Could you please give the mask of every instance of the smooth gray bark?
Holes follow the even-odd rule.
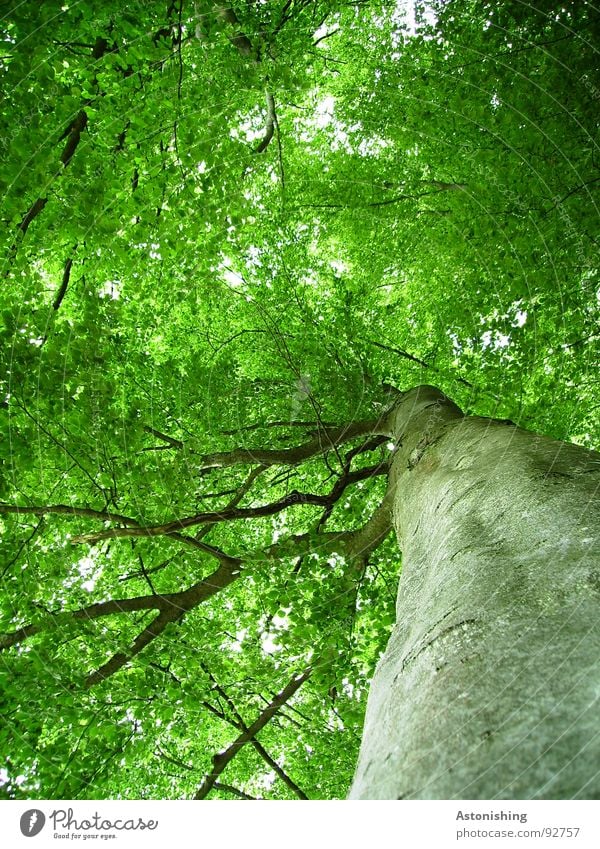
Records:
[[[401,444],[392,467],[391,484],[394,488],[393,519],[403,557],[396,625],[372,682],[360,756],[350,798],[393,799],[600,798],[600,454],[523,430],[509,423],[464,415],[434,387],[420,387],[405,394],[390,416],[389,430]]]

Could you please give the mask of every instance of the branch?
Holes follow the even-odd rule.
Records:
[[[438,194],[449,189],[462,188],[455,184],[442,184],[436,181],[429,181],[438,186],[439,187],[428,191],[422,192],[415,194],[401,194],[385,200],[368,203],[366,206],[372,208],[376,208],[394,204],[406,200],[416,200],[431,195]]]
[[[115,613],[129,613],[133,611],[161,607],[161,596],[146,595],[130,598],[113,599],[82,607],[78,610],[66,611],[51,614],[49,619],[36,625],[27,625],[9,634],[0,634],[0,650],[9,648],[37,634],[57,628],[61,625],[66,625],[79,619],[98,619],[102,616],[110,616]]]
[[[336,28],[326,33],[315,40],[314,40],[312,44],[313,48],[320,43],[334,35],[340,31],[340,27],[336,27]]]
[[[105,616],[154,608],[159,609],[164,605],[166,597],[155,595],[148,595],[138,597],[122,599],[115,599],[93,604],[74,611],[64,611],[54,614],[50,614],[50,618],[44,622],[37,624],[31,624],[20,628],[14,632],[0,635],[0,650],[13,646],[38,633],[54,629],[63,624],[68,625],[71,621],[84,620],[91,620]]]
[[[237,737],[235,741],[224,751],[214,755],[212,760],[213,764],[211,773],[206,776],[194,797],[195,800],[205,799],[228,764],[245,745],[251,741],[253,737],[260,732],[311,675],[312,671],[310,667],[301,674],[293,678],[287,685],[271,702],[255,721]]]
[[[266,92],[267,114],[265,129],[265,134],[262,140],[254,150],[254,154],[261,154],[266,150],[273,137],[277,120],[275,108],[275,101],[273,95],[268,91]]]
[[[31,223],[43,210],[48,201],[47,196],[42,198],[37,198],[25,214],[18,226],[18,229],[25,235]]]
[[[248,57],[252,56],[253,50],[253,46],[251,41],[244,32],[239,29],[234,35],[228,36],[229,40],[244,57]],[[240,27],[240,22],[235,12],[232,7],[215,3],[215,10],[220,18],[227,24],[235,28]]]
[[[88,115],[82,107],[60,137],[58,141],[67,140],[60,157],[63,168],[55,174],[53,179],[60,177],[64,169],[68,166],[80,143],[82,134],[88,124]],[[108,53],[119,53],[117,44],[110,45],[107,40],[99,36],[93,45],[81,42],[72,42],[72,44],[92,50],[92,59],[96,62]],[[47,196],[36,199],[27,211],[19,223],[18,228],[24,237],[33,220],[42,212],[48,200]],[[129,76],[131,69],[120,69],[123,76]],[[17,246],[15,243],[11,248],[11,255],[16,252]],[[69,47],[69,42],[54,42]],[[90,105],[94,100],[85,100],[84,105]]]
[[[78,112],[76,116],[58,140],[67,139],[65,146],[61,155],[60,160],[65,168],[69,164],[81,140],[81,134],[87,126],[88,118],[87,113],[83,109]]]
[[[230,785],[223,784],[216,782],[213,785],[214,789],[220,790],[220,791],[228,793],[237,797],[244,800],[258,800],[257,797],[250,796],[236,788]]]
[[[193,771],[193,766],[185,763],[179,759],[165,752],[157,744],[157,748],[155,752],[155,756],[157,755],[166,760],[172,764],[176,766],[189,771]]]
[[[343,538],[345,552],[351,564],[351,571],[360,571],[367,562],[369,557],[391,532],[393,526],[392,521],[392,510],[395,487],[389,486],[381,503],[366,523],[360,528],[345,534]]]
[[[17,405],[30,420],[34,422],[39,432],[43,433],[62,451],[69,456],[74,463],[84,474],[89,480],[93,487],[99,491],[103,498],[105,497],[105,491],[96,481],[94,477],[77,458],[67,445],[63,443],[34,415],[27,409],[23,400],[15,396],[14,400]],[[69,436],[71,443],[76,442],[73,437],[61,422],[58,422],[58,426]]]
[[[71,123],[63,133],[59,140],[67,139],[65,146],[60,156],[60,160],[64,169],[68,166],[81,140],[81,134],[87,125],[88,117],[84,109],[79,111]],[[23,217],[18,227],[24,236],[33,220],[42,212],[48,200],[47,196],[35,200]],[[55,176],[60,176],[60,171]]]
[[[594,184],[600,181],[600,177],[596,177],[575,187],[566,193],[564,196],[555,198],[552,206],[543,212],[543,216],[548,215],[552,211],[563,203],[567,199],[574,194],[589,186]]]
[[[265,548],[244,552],[242,556],[245,562],[258,562],[301,557],[318,549],[322,553],[335,553],[341,551],[349,532],[338,531],[326,533],[308,533],[293,535],[283,538]]]
[[[82,134],[88,124],[88,115],[82,107],[60,137],[59,141],[66,139],[66,143],[60,156],[60,160],[63,166],[63,170],[68,166],[80,143]],[[108,53],[118,53],[120,48],[115,44],[111,44],[100,35],[93,45],[83,42],[72,42],[73,45],[80,46],[92,51],[92,59],[96,62]],[[48,201],[48,197],[38,197],[26,212],[18,225],[18,229],[24,238],[31,223],[43,210]],[[133,70],[129,67],[119,69],[123,76],[128,77]],[[11,247],[11,255],[14,255],[17,249],[17,243]],[[70,47],[69,42],[54,42]],[[85,100],[84,105],[90,105],[94,100]],[[62,170],[55,174],[54,179],[61,176]]]
[[[428,368],[430,367],[428,363],[416,356],[396,347],[389,346],[374,340],[368,339],[367,342],[383,350],[394,353],[402,357],[423,367]]]
[[[175,439],[149,426],[144,426],[144,431],[167,443],[171,447],[181,449],[184,447],[184,443],[181,440]]]
[[[223,712],[217,710],[208,702],[203,703],[208,709],[220,718],[227,722],[239,731],[247,731],[247,727],[242,717],[230,696],[218,682],[210,671],[201,662],[201,666],[213,683],[216,691],[224,700],[234,717],[229,717]],[[308,796],[304,792],[285,772],[282,768],[272,757],[257,739],[253,738],[250,742],[262,759],[270,766],[293,793],[303,800],[308,800]]]
[[[74,611],[64,611],[54,614],[50,614],[50,618],[44,622],[25,626],[12,633],[0,635],[0,650],[14,645],[35,634],[78,620],[91,620],[110,615],[152,609],[170,613],[176,618],[207,599],[239,577],[241,573],[241,560],[228,557],[221,553],[224,562],[214,573],[183,591],[166,594],[151,594],[130,598],[114,599],[92,604]]]
[[[164,595],[149,595],[126,599],[115,599],[90,605],[75,611],[58,613],[44,623],[27,625],[10,634],[0,635],[0,650],[16,645],[31,636],[62,624],[68,625],[81,620],[89,620],[120,613],[151,609],[159,610],[158,614],[152,621],[137,637],[127,652],[115,654],[101,667],[86,678],[86,686],[91,687],[116,673],[165,630],[168,624],[181,620],[185,614],[238,579],[242,573],[240,560],[222,555],[224,561],[214,573],[183,591]]]
[[[242,426],[233,430],[224,430],[220,432],[224,435],[236,435],[241,432],[253,431],[263,429],[274,428],[272,427],[282,428],[295,427],[310,428],[315,431],[319,430],[320,426],[317,421],[272,421],[274,422],[256,423],[250,425]],[[331,428],[336,426],[332,423],[323,423],[323,426]]]
[[[306,794],[283,769],[262,745],[259,741],[253,738],[250,742],[256,751],[262,758],[273,770],[279,777],[284,784],[299,798],[303,800],[308,800],[309,798]]]
[[[364,209],[385,207],[391,205],[407,200],[411,200],[415,201],[431,195],[436,195],[449,190],[457,190],[464,191],[466,187],[464,184],[444,183],[440,181],[421,181],[428,182],[436,186],[434,189],[413,194],[403,193],[387,199],[360,204],[350,207],[346,204],[332,203],[323,203],[301,204],[298,208],[309,207],[307,208],[340,210],[347,209]],[[427,210],[433,212],[437,212],[437,210]]]
[[[184,536],[178,529],[201,523],[206,531],[215,522],[234,519],[270,515],[295,503],[308,503],[331,507],[349,485],[374,475],[387,473],[387,462],[350,472],[350,460],[361,451],[377,447],[382,440],[377,438],[348,452],[343,473],[327,495],[305,494],[294,491],[276,502],[255,508],[239,508],[235,506],[250,488],[256,477],[264,471],[264,465],[252,470],[227,507],[220,512],[204,513],[158,526],[142,527],[132,518],[109,512],[63,505],[19,507],[0,503],[0,513],[26,513],[38,515],[52,513],[123,522],[127,527],[72,538],[74,542],[93,541],[116,536],[149,536],[165,534],[198,548],[216,558],[220,565],[212,575],[182,592],[108,601],[90,605],[77,611],[57,614],[45,623],[28,625],[0,638],[0,649],[12,646],[42,631],[58,625],[119,613],[150,609],[158,610],[158,614],[137,637],[127,652],[117,653],[87,678],[86,685],[90,687],[116,673],[165,630],[168,624],[181,620],[186,613],[240,577],[242,561],[202,542],[200,538]],[[342,542],[352,559],[362,563],[389,530],[389,512],[383,520],[383,511],[378,511],[362,530],[346,534],[319,535],[329,545]],[[279,555],[289,557],[289,550],[279,542],[263,551],[260,556],[270,559]],[[314,545],[314,539],[308,534],[291,540],[300,548]]]
[[[79,517],[93,518],[108,521],[114,521],[129,525],[138,525],[137,521],[131,518],[115,513],[95,510],[90,508],[77,507],[66,505],[30,506],[23,506],[11,505],[4,503],[0,503],[0,514],[30,514],[41,516],[48,514],[58,514]]]
[[[135,656],[164,631],[168,624],[175,621],[177,617],[173,610],[160,612],[144,630],[140,633],[126,653],[118,653],[114,655],[96,671],[88,675],[85,681],[85,687],[90,688],[110,677],[122,668]]]
[[[387,465],[381,464],[364,468],[353,472],[349,471],[340,477],[328,495],[305,493],[294,490],[282,498],[274,502],[256,507],[248,508],[228,507],[218,511],[206,512],[174,520],[158,525],[113,528],[98,532],[85,534],[73,537],[71,543],[76,544],[83,543],[94,544],[105,539],[171,535],[190,543],[191,537],[182,537],[177,531],[200,524],[207,526],[223,522],[270,516],[298,504],[332,507],[349,485],[375,475],[387,473]]]
[[[327,496],[293,491],[286,496],[272,503],[253,508],[230,508],[219,511],[200,513],[195,515],[173,520],[163,524],[140,527],[113,528],[108,530],[80,535],[72,538],[71,543],[76,544],[83,543],[94,544],[104,539],[158,536],[174,536],[179,529],[185,529],[199,524],[208,525],[241,519],[258,518],[273,515],[297,503],[321,505],[326,503]]]
[[[266,467],[262,466],[258,466],[253,470],[251,471],[245,480],[235,492],[234,497],[230,500],[226,506],[227,509],[236,507],[243,498],[251,489],[256,479],[264,472]]]
[[[259,463],[264,466],[281,465],[298,465],[304,461],[325,453],[346,442],[360,436],[382,433],[383,419],[365,420],[336,427],[326,427],[310,441],[302,445],[287,449],[258,449],[237,448],[227,452],[219,452],[200,456],[201,465],[200,471],[212,468],[222,468],[240,464]]]
[[[420,180],[421,183],[429,184],[434,186],[441,191],[465,191],[468,189],[468,185],[463,183],[449,182],[440,181],[440,180],[431,179],[429,180]]]
[[[69,283],[71,270],[73,262],[72,257],[69,257],[65,263],[61,284],[52,305],[54,312],[59,309],[66,294]]]
[[[137,637],[127,652],[115,654],[102,666],[86,678],[85,685],[91,687],[112,676],[127,664],[148,645],[162,633],[169,624],[178,622],[191,610],[238,579],[242,574],[241,561],[236,558],[229,558],[216,571],[206,578],[184,591],[161,597],[160,613]]]
[[[15,555],[5,566],[3,570],[0,574],[0,580],[2,580],[11,568],[18,560],[25,548],[38,532],[42,525],[44,520],[42,516],[35,526],[28,538],[21,543]]]
[[[86,508],[64,505],[32,506],[19,506],[0,503],[0,514],[31,514],[41,516],[48,514],[56,514],[69,516],[100,519],[104,521],[119,522],[129,527],[137,528],[143,531],[138,520],[120,514]],[[201,550],[221,562],[229,558],[218,548],[206,544],[199,539],[175,532],[170,532],[169,537]],[[84,537],[94,535],[83,535],[83,537],[73,537],[71,541],[75,543],[82,541]],[[115,535],[111,530],[109,536]],[[137,536],[147,535],[142,533]]]
[[[396,354],[425,368],[428,368],[436,373],[440,373],[439,369],[416,356],[396,347],[383,344],[374,340],[368,340],[368,342],[373,345],[383,350]],[[453,377],[457,382],[472,389],[476,389],[476,387],[469,381],[461,377]]]
[[[252,488],[255,481],[265,470],[265,466],[258,466],[252,470],[245,480],[237,490],[232,490],[225,494],[233,494],[233,496],[223,509],[231,509],[236,507],[244,497]],[[200,540],[210,532],[212,525],[208,523],[198,530],[195,536],[195,540]]]

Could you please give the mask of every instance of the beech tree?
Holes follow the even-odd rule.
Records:
[[[400,445],[390,470],[390,507],[403,558],[396,624],[371,688],[360,762],[353,789],[354,797],[393,799],[416,798],[598,798],[600,733],[597,722],[600,627],[597,569],[600,553],[600,454],[527,432],[506,421],[463,416],[459,408],[439,391],[426,386],[407,393],[390,413],[387,429]]]
[[[4,798],[345,798],[395,798],[597,798],[598,550],[598,321],[597,212],[598,15],[590,4],[452,2],[426,5],[364,0],[248,2],[87,0],[74,4],[10,3],[1,20],[2,345],[0,349],[0,670],[1,674],[0,793]]]

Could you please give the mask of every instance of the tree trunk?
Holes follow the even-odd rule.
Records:
[[[394,525],[404,557],[397,606],[397,622],[372,683],[359,762],[349,798],[399,799],[600,798],[600,453],[531,433],[508,422],[464,416],[455,405],[434,387],[420,387],[405,394],[390,416],[390,431],[401,444],[392,467]]]

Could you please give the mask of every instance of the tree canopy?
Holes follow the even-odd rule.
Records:
[[[0,794],[6,798],[343,798],[354,770],[370,676],[389,635],[401,563],[396,543],[376,528],[393,444],[369,434],[398,389],[434,382],[467,411],[510,419],[529,429],[589,446],[600,442],[598,225],[600,72],[597,47],[600,19],[592,3],[363,0],[240,0],[232,5],[206,0],[60,0],[5,4],[0,22],[2,242],[0,385],[1,679]]]

